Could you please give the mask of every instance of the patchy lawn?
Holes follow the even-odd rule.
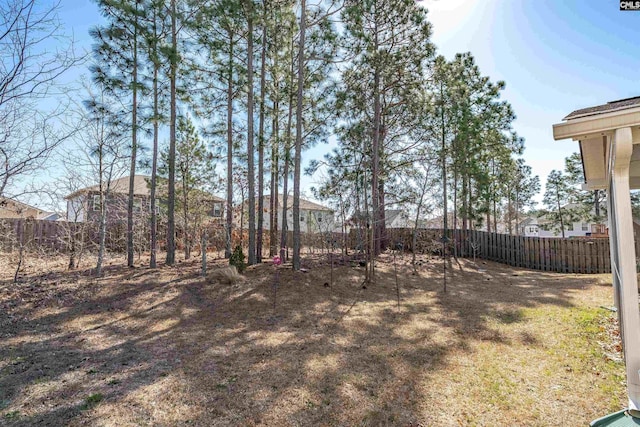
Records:
[[[307,261],[308,273],[281,269],[276,309],[274,304],[274,267],[266,264],[247,270],[246,281],[226,286],[201,280],[197,261],[152,270],[142,267],[126,269],[120,260],[112,260],[104,278],[94,280],[87,272],[28,275],[18,284],[10,283],[13,271],[2,266],[0,281],[0,425],[199,426],[281,426],[285,425],[338,426],[467,426],[548,426],[581,425],[626,405],[622,365],[615,316],[604,308],[613,305],[609,276],[564,275],[510,268],[499,264],[461,260],[450,267],[446,294],[442,292],[442,261],[422,257],[418,275],[412,275],[407,258],[398,260],[397,275],[401,290],[400,308],[396,305],[395,272],[389,254],[380,259],[377,284],[362,288],[363,268],[347,265],[334,268],[332,285],[329,265],[320,257]],[[35,272],[40,264],[31,259],[27,265]]]

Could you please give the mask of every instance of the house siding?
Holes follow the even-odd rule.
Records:
[[[300,209],[301,227],[301,232],[314,233],[332,231],[334,227],[334,223],[333,212],[329,211],[312,210]],[[287,211],[287,227],[289,231],[293,230],[293,214],[292,209],[288,208]],[[263,229],[265,230],[269,230],[271,225],[268,211],[264,216]],[[279,229],[281,228],[283,211],[280,209],[277,215],[277,224]]]

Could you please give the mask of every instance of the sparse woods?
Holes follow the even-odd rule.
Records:
[[[64,127],[68,103],[58,102],[53,108],[43,107],[42,102],[53,94],[65,90],[60,79],[69,69],[79,64],[81,60],[74,51],[72,40],[67,39],[56,13],[55,6],[41,4],[35,0],[9,0],[0,3],[0,52],[2,63],[0,73],[0,197],[15,196],[19,194],[23,184],[41,169],[54,150],[74,133],[74,127]],[[47,47],[52,40],[58,45],[54,50]]]
[[[263,0],[192,2],[184,0],[99,0],[98,5],[105,22],[92,28],[91,87],[86,106],[94,127],[99,122],[106,139],[93,141],[92,160],[99,162],[92,180],[100,187],[94,208],[102,213],[101,229],[106,229],[109,183],[113,178],[128,177],[125,244],[128,266],[134,266],[134,253],[149,250],[151,268],[157,267],[157,250],[166,250],[166,265],[175,264],[178,247],[188,259],[193,249],[206,245],[210,211],[218,218],[227,259],[238,244],[245,247],[248,265],[259,263],[266,252],[291,261],[294,271],[301,268],[302,235],[314,217],[304,213],[301,203],[303,168],[324,178],[313,190],[316,197],[332,205],[337,223],[316,221],[318,229],[327,236],[334,232],[355,232],[357,242],[354,246],[366,263],[366,281],[375,282],[375,258],[393,244],[386,228],[390,209],[406,210],[404,228],[419,229],[427,216],[439,215],[444,254],[458,255],[446,230],[485,227],[492,232],[504,219],[514,231],[520,215],[529,206],[540,185],[521,158],[523,142],[511,129],[515,115],[507,102],[499,98],[504,85],[482,75],[470,53],[459,54],[450,61],[439,55],[432,42],[428,10],[411,0],[323,1]],[[336,140],[336,149],[324,159],[304,157],[314,145]],[[136,193],[136,174],[151,172],[143,199]],[[224,204],[218,208],[206,195],[225,190]],[[116,152],[118,176],[111,176],[109,167]],[[346,235],[340,244],[345,255],[350,249]],[[325,237],[323,245],[337,245],[334,237]],[[126,155],[128,175],[119,172]]]
[[[26,189],[25,182],[52,174],[40,194],[67,217],[48,221],[20,206],[19,217],[0,219],[0,417],[10,425],[424,425],[505,425],[524,418],[536,425],[585,421],[603,410],[620,407],[622,381],[615,315],[601,308],[610,304],[604,277],[578,278],[540,270],[550,246],[499,246],[503,233],[519,235],[523,218],[530,215],[541,184],[523,158],[524,140],[514,131],[515,112],[502,95],[506,83],[483,75],[471,52],[444,57],[433,42],[428,2],[393,0],[94,0],[103,19],[90,29],[91,52],[83,65],[61,30],[55,5],[46,8],[34,0],[7,0],[0,9],[0,213]],[[563,172],[554,171],[548,178],[544,199],[547,224],[563,235],[571,223],[587,217],[599,220],[606,214],[603,192],[582,192],[580,157],[571,156]],[[520,265],[502,266],[487,256],[488,248],[518,255]],[[60,78],[75,67],[87,73],[77,91]]]

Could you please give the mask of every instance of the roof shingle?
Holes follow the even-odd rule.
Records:
[[[629,98],[620,100],[612,101],[602,105],[575,110],[564,118],[563,120],[575,119],[581,117],[607,113],[612,111],[628,109],[636,107],[640,107],[640,96]]]

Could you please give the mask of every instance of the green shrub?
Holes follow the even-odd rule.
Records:
[[[94,407],[100,402],[103,400],[103,395],[100,393],[94,393],[96,394],[92,394],[86,398],[85,399],[84,403],[81,407],[82,410],[86,410],[90,409]]]
[[[245,256],[243,252],[242,247],[239,245],[235,247],[235,248],[229,260],[229,264],[236,267],[237,271],[241,273],[245,270],[246,266],[245,260]]]

